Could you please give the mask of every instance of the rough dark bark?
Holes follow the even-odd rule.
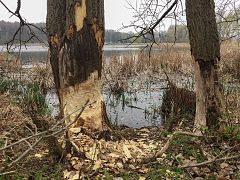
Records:
[[[102,65],[102,49],[104,42],[104,9],[103,4],[104,0],[68,0],[64,1],[60,0],[48,0],[47,30],[49,39],[50,51],[50,60],[52,67],[57,91],[59,96],[61,107],[61,113],[65,116],[82,106],[88,99],[92,102],[96,102],[93,105],[85,110],[81,117],[81,124],[94,129],[102,129],[104,120],[103,116],[104,110],[102,104],[102,96],[100,91],[101,81],[100,81]],[[76,114],[70,117],[70,120],[75,118]]]
[[[214,0],[203,0],[199,1],[191,0],[186,0],[186,11],[189,34],[190,43],[191,47],[191,52],[195,62],[196,98],[196,111],[195,122],[196,128],[203,126],[207,126],[212,129],[213,128],[217,128],[219,125],[219,120],[224,106],[223,99],[223,95],[221,85],[219,81],[218,68],[218,64],[220,60],[220,47],[216,21],[215,16],[215,7]]]

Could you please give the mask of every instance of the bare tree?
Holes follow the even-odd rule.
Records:
[[[17,6],[15,11],[13,11],[7,7],[7,5],[1,0],[0,0],[0,4],[13,16],[19,19],[19,26],[15,33],[13,35],[12,39],[7,42],[6,43],[8,52],[14,48],[19,48],[19,53],[21,50],[22,46],[24,46],[26,47],[29,42],[33,39],[35,38],[36,39],[41,43],[46,46],[48,46],[45,42],[36,35],[34,30],[36,30],[42,33],[46,34],[46,33],[45,29],[37,26],[32,23],[27,22],[27,20],[22,16],[20,12],[22,3],[21,4],[21,0],[17,0]],[[25,29],[28,33],[28,38],[24,39],[22,37],[22,33]]]
[[[224,0],[220,1],[217,1],[216,4],[216,16],[218,27],[218,31],[220,38],[221,41],[236,39],[239,41],[239,37],[240,33],[239,29],[240,17],[240,1],[238,0]]]
[[[139,36],[135,37],[143,36],[147,33],[152,32],[152,36],[154,37],[153,31],[157,31],[164,19],[170,18],[174,19],[176,24],[183,22],[181,16],[186,14],[189,33],[191,49],[192,54],[196,63],[195,75],[196,85],[196,111],[195,124],[196,128],[203,127],[215,128],[218,127],[221,116],[224,109],[223,94],[219,80],[218,73],[218,65],[220,58],[220,45],[217,28],[214,1],[205,0],[201,1],[187,0],[184,3],[179,0],[169,0],[165,1],[151,0],[141,1],[140,5],[133,6],[131,3],[130,6],[136,13],[136,20],[132,22],[131,26],[135,27],[136,30],[140,30]],[[184,6],[182,5],[186,4],[186,11]]]
[[[141,1],[140,3],[136,0],[136,4],[134,6],[132,3],[128,2],[129,6],[135,13],[135,19],[130,23],[132,24],[125,26],[124,24],[123,28],[125,29],[130,28],[134,28],[137,33],[135,35],[128,38],[126,39],[133,39],[132,43],[136,41],[138,38],[142,37],[146,39],[147,40],[149,40],[153,43],[149,46],[151,51],[152,45],[157,43],[155,35],[160,32],[161,28],[159,27],[164,26],[163,22],[167,19],[173,19],[177,21],[181,19],[177,19],[178,15],[182,13],[182,4],[180,0],[164,0],[160,2],[161,1],[155,0],[149,0]]]
[[[223,91],[220,84],[219,79],[218,67],[220,59],[220,46],[215,15],[215,5],[213,0],[205,0],[197,3],[192,0],[186,0],[186,12],[188,25],[191,50],[192,55],[196,63],[195,71],[196,89],[196,106],[195,127],[198,128],[202,127],[206,127],[206,124],[210,128],[217,128],[223,111],[224,106],[223,97]]]

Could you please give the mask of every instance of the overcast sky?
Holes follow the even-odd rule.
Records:
[[[132,11],[125,7],[129,6],[128,5],[125,0],[105,0],[105,21],[106,29],[113,29],[117,30],[122,27],[122,22],[125,25],[129,24],[130,20],[132,16]],[[47,1],[48,0],[22,0],[22,5],[21,12],[22,16],[26,18],[29,22],[45,22],[46,17]],[[6,11],[0,3],[0,20],[11,21],[17,21],[17,19],[12,17],[13,18],[9,18],[10,14]],[[15,11],[17,2],[17,0],[3,0],[6,4],[11,10]]]
[[[131,20],[133,20],[133,11],[129,9],[129,5],[127,4],[127,0],[103,0],[105,1],[105,23],[106,29],[112,29],[117,30],[121,28],[122,24],[127,25],[129,25]],[[47,0],[22,0],[22,4],[21,11],[22,16],[28,20],[28,22],[45,22],[47,11]],[[0,3],[0,20],[11,21],[17,21],[19,20],[13,17],[9,18],[11,16],[5,8]],[[13,11],[15,11],[17,4],[17,0],[1,0]],[[170,24],[174,24],[174,20],[172,23],[172,20],[169,20],[165,21],[166,29]],[[227,1],[229,0],[216,0],[216,2],[220,2]],[[136,2],[136,0],[128,0],[128,1],[132,3]],[[240,0],[236,0],[238,5]],[[125,29],[124,31],[129,31]]]

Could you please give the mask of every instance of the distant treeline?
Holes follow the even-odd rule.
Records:
[[[30,32],[26,26],[22,31],[23,32],[18,32],[15,39],[16,41],[14,42],[18,42],[20,39],[20,34],[21,36],[21,41],[25,41],[29,40],[29,43],[39,43],[39,41],[40,40],[46,42],[47,40],[45,33],[42,32],[42,31],[35,29],[37,28],[32,28],[33,32]],[[13,37],[13,36],[18,29],[19,27],[19,23],[17,22],[12,22],[0,21],[0,44],[3,44],[9,42]],[[44,23],[35,23],[37,24],[33,24],[36,26],[44,31],[45,31],[46,24]],[[39,40],[37,40],[37,38],[33,37],[34,33],[38,38]]]
[[[182,25],[177,25],[176,27],[172,25],[171,27],[170,25],[167,31],[162,31],[158,33],[155,33],[155,39],[159,42],[188,42],[188,34],[187,27]],[[132,42],[135,38],[133,38],[134,35],[138,35],[132,32],[124,33],[126,32],[121,32],[113,30],[106,30],[105,33],[105,43],[107,44],[124,43],[128,43]],[[10,41],[12,38],[14,34],[19,27],[19,23],[17,22],[12,22],[0,21],[0,44],[3,44]],[[21,33],[21,41],[25,41],[29,40],[29,43],[39,43],[39,40],[46,42],[47,42],[47,39],[46,34],[39,30],[35,28],[32,28],[33,32],[30,32],[26,26]],[[152,40],[152,36],[148,33],[145,37],[141,37],[134,42],[139,43],[144,43],[149,42]],[[44,23],[35,23],[37,24],[33,24],[44,31],[46,30],[46,24]],[[19,32],[16,37],[16,42],[18,42],[20,38],[20,32]],[[31,38],[34,33],[38,38]]]

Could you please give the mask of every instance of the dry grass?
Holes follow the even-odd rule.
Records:
[[[1,54],[0,55],[0,75],[3,76],[8,73],[14,72],[18,71],[21,66],[20,62],[15,58],[12,56],[5,54],[7,53],[3,53]]]
[[[40,130],[34,119],[24,112],[23,109],[16,105],[12,104],[11,100],[11,96],[7,94],[0,94],[1,101],[0,106],[0,148],[1,148],[12,143],[35,134]],[[53,174],[56,169],[54,169],[57,165],[52,159],[52,157],[49,153],[49,146],[47,141],[42,141],[34,150],[29,153],[27,157],[18,162],[16,166],[11,167],[7,172],[13,170],[13,175],[10,174],[6,179],[24,179],[31,176],[37,176],[38,171],[42,173],[44,165],[48,167],[46,173]],[[25,151],[30,148],[28,143],[34,143],[36,139],[30,139],[27,141],[19,144],[0,152],[0,167],[2,168],[6,166],[11,162],[19,157]],[[47,121],[50,125],[55,122],[53,119],[46,117],[40,117],[39,122],[43,123]],[[0,179],[5,177],[0,175]]]
[[[171,81],[176,84],[176,81],[181,77],[194,77],[193,62],[190,52],[190,48],[188,44],[177,44],[172,47],[167,44],[163,44],[159,52],[155,52],[151,53],[151,57],[149,60],[149,54],[143,52],[133,56],[113,57],[111,59],[104,63],[103,75],[104,87],[110,86],[109,90],[115,93],[122,92],[128,90],[128,80],[134,77],[140,81],[144,81],[146,76],[150,77],[155,76],[163,80],[165,73],[169,75]],[[239,109],[240,105],[240,91],[239,87],[240,81],[240,47],[236,44],[232,44],[226,43],[221,45],[221,52],[220,71],[221,81],[224,86],[226,103],[227,107],[227,112],[224,119],[230,122],[239,123],[240,115]],[[186,87],[181,84],[185,83],[180,81],[179,87]]]
[[[174,72],[175,74],[179,74],[186,76],[193,76],[192,65],[192,60],[190,54],[190,52],[186,51],[187,45],[183,43],[183,47],[179,46],[175,47],[168,46],[166,44],[157,52],[155,51],[151,53],[151,57],[149,59],[149,52],[141,52],[135,55],[127,55],[119,57],[113,57],[104,61],[103,66],[103,81],[104,87],[108,87],[109,90],[115,93],[118,92],[126,91],[128,87],[128,83],[127,83],[130,78],[136,78],[136,77],[142,81],[146,80],[145,76],[146,77],[151,77],[155,76],[155,78],[160,79],[166,79],[165,74],[166,73],[168,74]],[[144,83],[143,81],[139,83]]]
[[[25,84],[29,82],[39,84],[43,90],[44,91],[45,91],[54,87],[54,82],[53,78],[50,64],[38,64],[34,62],[30,64],[26,65],[22,65],[19,60],[11,56],[7,56],[7,54],[0,54],[0,80],[7,80],[16,81],[22,84]]]
[[[0,104],[0,147],[2,147],[7,144],[11,144],[11,143],[21,139],[23,137],[31,134],[31,131],[28,130],[32,129],[34,132],[34,125],[32,122],[31,118],[26,115],[23,111],[22,109],[17,106],[12,104],[10,100],[10,96],[5,94],[0,94],[1,103]],[[18,155],[25,151],[28,147],[27,145],[19,145],[0,153],[0,166],[3,167],[8,163],[8,161],[18,157]]]
[[[110,70],[112,74],[117,74],[121,76],[129,77],[135,75],[147,72],[154,73],[159,73],[163,70],[170,72],[180,72],[188,75],[193,74],[193,62],[190,51],[190,48],[188,44],[178,44],[171,46],[168,44],[164,44],[159,47],[159,52],[155,51],[151,53],[150,60],[148,52],[141,52],[136,55],[131,55],[119,57],[112,57],[110,60],[104,61],[104,73]],[[235,75],[237,78],[240,74],[239,68],[240,70],[240,47],[236,44],[229,44],[225,43],[227,44],[222,44],[221,49],[221,57],[220,66],[223,73],[227,73],[228,72]]]
[[[232,78],[240,78],[240,47],[236,44],[232,44],[226,43],[222,45],[221,52],[221,61],[220,63],[222,74],[230,74],[234,77]]]
[[[190,52],[186,50],[190,47],[186,44],[182,44],[172,48],[168,45],[164,44],[165,48],[161,52],[152,54],[151,60],[148,57],[148,53],[143,53],[138,55],[138,58],[130,56],[120,57],[114,57],[104,64],[104,69],[103,71],[105,83],[109,83],[112,91],[118,93],[123,91],[128,88],[128,79],[137,76],[141,80],[143,76],[156,76],[160,77],[166,72],[171,75],[174,73],[180,74],[186,76],[193,76],[192,60]],[[32,119],[25,114],[22,109],[16,106],[12,105],[8,94],[0,94],[1,103],[0,104],[0,145],[3,146],[6,142],[10,143],[30,134],[34,132],[36,125],[33,124]],[[53,87],[53,83],[51,71],[44,66],[37,65],[30,69],[23,69],[16,61],[6,62],[4,58],[0,58],[0,66],[2,70],[3,76],[6,75],[6,70],[11,79],[36,82],[42,85],[42,89]],[[224,76],[223,81],[224,83],[239,82],[235,79],[239,78],[239,65],[240,55],[238,51],[238,47],[235,45],[224,44],[222,50],[221,72]],[[227,93],[226,99],[229,111],[226,115],[226,119],[231,122],[239,123],[239,119],[240,93],[239,89],[233,91],[230,89]],[[28,147],[27,146],[20,146],[0,154],[0,166],[15,158]],[[35,158],[33,153],[32,155],[32,159],[29,160],[36,164],[37,168],[40,168],[39,159]],[[185,102],[188,97],[184,96],[177,106],[181,106]],[[26,161],[24,167],[33,165],[27,161]],[[43,151],[47,149],[46,144],[41,147]],[[174,90],[173,94],[183,94]],[[17,76],[18,73],[21,72],[21,76]]]
[[[13,133],[11,132],[13,131],[23,129],[22,126],[23,125],[27,125],[25,124],[31,122],[29,117],[24,114],[22,110],[22,109],[17,106],[12,105],[10,101],[10,97],[8,95],[4,94],[0,94],[1,103],[0,104],[0,134],[8,135]]]
[[[159,52],[153,52],[151,53],[151,57],[149,59],[149,53],[147,52],[140,52],[139,54],[131,56],[113,57],[111,59],[104,62],[104,72],[109,73],[106,71],[111,71],[112,74],[117,74],[121,76],[130,77],[134,75],[138,75],[147,72],[152,74],[157,73],[161,73],[163,69],[166,71],[171,71],[188,73],[192,73],[192,60],[189,52],[185,50],[179,50],[174,47],[170,48],[167,48],[167,50],[164,46]]]

